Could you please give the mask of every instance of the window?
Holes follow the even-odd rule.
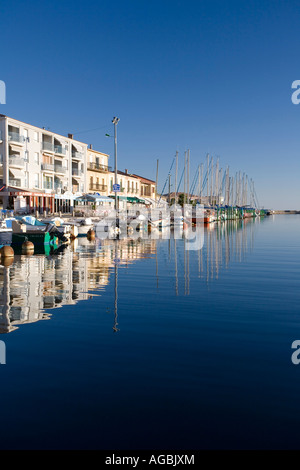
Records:
[[[53,181],[51,177],[49,176],[44,175],[43,178],[43,185],[44,189],[53,189]]]
[[[128,179],[127,191],[130,192],[130,182]]]
[[[24,159],[27,163],[29,160],[29,151],[26,150],[24,155]]]
[[[23,130],[24,139],[25,141],[29,141],[28,136],[28,130],[26,129]]]
[[[36,164],[39,164],[39,153],[37,152],[35,152],[34,156],[34,160]]]
[[[34,132],[34,141],[38,142],[39,140],[39,136],[38,132]]]
[[[35,188],[39,188],[39,174],[34,174],[34,186]]]
[[[95,161],[96,163],[97,168],[99,165],[99,157],[96,157]]]

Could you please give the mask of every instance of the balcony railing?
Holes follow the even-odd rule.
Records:
[[[8,140],[13,142],[22,143],[24,142],[24,136],[20,135],[19,133],[13,132],[8,132]]]
[[[12,186],[17,187],[21,187],[21,179],[9,179],[9,185]]]
[[[55,168],[55,172],[57,173],[66,174],[67,169],[64,167],[59,165],[55,165],[54,168]]]
[[[47,151],[54,152],[54,145],[52,143],[45,141],[43,141],[42,144],[42,149]]]
[[[104,185],[96,183],[90,183],[89,188],[90,190],[94,190],[101,191],[103,192],[107,190],[107,185]]]
[[[83,172],[77,168],[72,168],[72,175],[75,176],[79,176],[79,177],[83,176]]]
[[[108,172],[109,171],[111,167],[109,167],[105,165],[89,162],[87,166],[88,170],[104,172]]]
[[[54,171],[54,164],[46,163],[42,163],[41,168],[42,166],[42,170],[47,171]]]
[[[62,155],[66,155],[66,149],[64,147],[60,146],[55,146],[54,149],[55,154]]]
[[[10,166],[14,166],[23,168],[25,164],[25,160],[22,158],[16,155],[13,155],[9,156],[9,164]]]
[[[84,156],[84,154],[80,152],[72,152],[72,157],[73,159],[82,160]]]
[[[44,181],[43,184],[43,188],[46,189],[53,189],[53,185],[52,182],[48,182]]]

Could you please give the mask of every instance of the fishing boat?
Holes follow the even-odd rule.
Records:
[[[35,244],[49,244],[56,245],[59,241],[63,243],[68,241],[67,237],[56,229],[58,228],[53,224],[40,222],[39,220],[35,218],[30,216],[24,217],[17,216],[11,220],[12,234],[12,244],[21,244],[25,241],[30,241]]]
[[[215,212],[211,209],[206,209],[204,212],[204,224],[208,224],[214,222],[216,219]]]

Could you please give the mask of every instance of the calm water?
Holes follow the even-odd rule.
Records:
[[[6,343],[7,365],[0,365],[1,397],[1,417],[0,448],[5,449],[41,448],[120,449],[300,448],[298,433],[300,422],[300,367],[291,362],[291,343],[300,338],[300,216],[273,216],[241,224],[229,223],[206,229],[203,250],[187,252],[184,240],[118,241],[90,242],[80,238],[62,253],[46,256],[16,257],[11,266],[0,266],[0,339]]]

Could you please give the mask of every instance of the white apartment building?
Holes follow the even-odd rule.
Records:
[[[56,212],[60,210],[64,212],[69,212],[73,210],[74,198],[80,196],[87,191],[86,182],[87,166],[87,144],[74,140],[72,133],[65,137],[47,130],[14,119],[0,114],[0,206],[4,209],[14,209],[17,200],[22,200],[22,204],[26,204],[27,212],[33,212],[37,210],[41,213],[45,211],[50,212]]]

